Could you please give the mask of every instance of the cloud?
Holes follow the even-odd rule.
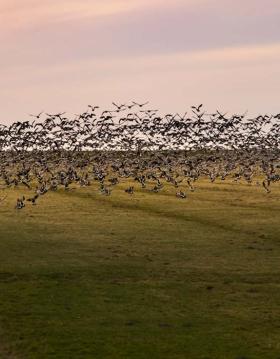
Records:
[[[135,11],[141,8],[149,6],[151,2],[147,0],[134,0],[130,1],[126,0],[85,0],[81,1],[75,0],[59,0],[47,0],[43,2],[35,0],[14,0],[4,3],[0,3],[0,9],[4,22],[1,24],[12,29],[20,29],[23,27],[31,28],[35,26],[45,25],[45,23],[50,24],[57,22],[61,22],[85,19],[86,18],[93,18]],[[162,4],[162,0],[154,0],[154,5],[158,4]]]
[[[46,5],[37,1],[28,18],[32,26],[23,28],[19,31],[10,33],[2,36],[3,45],[0,50],[1,62],[3,66],[11,66],[19,62],[45,65],[77,61],[99,57],[109,58],[119,56],[145,56],[149,54],[159,54],[229,47],[275,43],[280,41],[280,28],[278,24],[278,19],[280,15],[280,3],[274,7],[274,11],[269,11],[271,5],[275,4],[275,0],[269,0],[265,9],[259,0],[252,1],[248,0],[243,6],[240,1],[223,0],[226,6],[220,7],[221,2],[216,0],[208,0],[184,1],[180,0],[168,1],[158,0],[150,1],[146,0],[136,1],[127,0],[83,1],[70,1],[65,11],[65,1],[60,2],[49,0]],[[25,2],[25,12],[31,7],[32,1]],[[12,16],[23,16],[19,7]],[[34,15],[40,13],[39,19]],[[40,15],[44,17],[44,21],[40,19]],[[98,13],[103,15],[93,17]]]
[[[8,121],[19,118],[21,114],[44,109],[57,111],[61,110],[78,111],[88,102],[94,101],[106,104],[113,99],[125,101],[130,98],[148,99],[165,109],[203,101],[210,106],[222,105],[237,110],[252,107],[256,111],[275,109],[278,102],[276,95],[278,91],[280,29],[279,25],[280,5],[279,0],[267,0],[265,4],[260,0],[188,0],[47,0],[43,2],[35,0],[11,0],[0,2],[1,21],[0,26],[0,55],[1,61],[0,74],[1,78],[0,99],[1,112]]]

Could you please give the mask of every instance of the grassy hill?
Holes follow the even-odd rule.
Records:
[[[185,200],[176,198],[174,189],[167,185],[161,193],[156,194],[138,189],[133,196],[124,192],[125,185],[118,186],[109,197],[101,195],[95,187],[49,193],[39,198],[37,206],[28,205],[22,210],[13,209],[18,195],[29,193],[25,188],[4,190],[8,197],[0,205],[0,358],[128,358],[253,359],[280,359],[279,330],[280,304],[280,187],[276,184],[268,195],[259,187],[233,183],[210,183],[201,181]]]

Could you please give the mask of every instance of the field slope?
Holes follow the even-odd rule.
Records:
[[[14,206],[17,196],[28,193],[25,188],[4,190],[8,197],[0,205],[0,358],[123,358],[258,359],[280,359],[280,274],[280,188],[276,184],[268,195],[259,187],[233,183],[210,183],[202,181],[186,200],[174,197],[175,189],[168,186],[158,195],[144,190],[136,191],[134,195],[128,195],[120,185],[109,197],[101,195],[95,187],[53,192],[40,197],[36,206],[28,205],[23,210],[15,210]]]

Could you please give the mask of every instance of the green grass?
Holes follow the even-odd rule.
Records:
[[[14,210],[16,196],[29,193],[24,188],[7,190],[8,197],[0,206],[0,358],[120,358],[255,359],[280,359],[280,328],[280,277],[279,273],[280,255],[280,185],[274,185],[269,196],[259,187],[243,184],[199,182],[195,193],[189,193],[186,200],[176,199],[173,188],[167,187],[162,193],[154,194],[141,189],[131,196],[123,192],[123,186],[118,186],[110,197],[101,196],[95,187],[50,193],[40,198],[37,206],[29,205],[22,210]]]

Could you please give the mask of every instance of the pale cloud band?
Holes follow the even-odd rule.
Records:
[[[81,1],[73,0],[61,1],[53,0],[42,1],[34,0],[14,0],[6,3],[0,3],[0,11],[3,16],[5,26],[10,26],[11,29],[41,25],[45,22],[50,23],[60,21],[70,21],[75,19],[82,20],[86,18],[93,18],[103,16],[114,15],[137,10],[151,5],[151,1],[147,0],[85,0]],[[158,0],[154,0],[154,4],[160,5],[164,5],[164,1]]]

